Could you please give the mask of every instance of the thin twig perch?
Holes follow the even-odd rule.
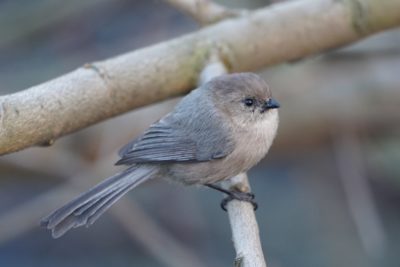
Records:
[[[232,232],[232,240],[236,251],[235,266],[242,267],[266,267],[266,261],[264,257],[259,234],[259,229],[252,203],[234,200],[233,200],[227,204],[227,209]],[[223,183],[224,187],[237,190],[244,192],[251,192],[247,174],[243,173],[228,180]]]

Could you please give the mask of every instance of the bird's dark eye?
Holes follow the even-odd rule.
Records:
[[[246,98],[244,101],[244,104],[249,107],[253,106],[254,102],[254,99],[250,98]]]

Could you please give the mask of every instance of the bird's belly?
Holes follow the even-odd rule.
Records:
[[[180,163],[174,164],[169,167],[169,173],[168,178],[188,185],[194,184],[198,184],[215,183],[236,175],[244,171],[242,169],[240,166],[232,164],[229,160],[222,159],[215,160],[206,162],[186,163]]]
[[[198,184],[215,183],[230,178],[248,170],[256,164],[264,157],[268,150],[270,145],[263,140],[256,139],[250,140],[242,139],[244,140],[237,144],[236,149],[229,155],[225,158],[204,162],[182,163],[177,163],[169,166],[168,175],[169,178],[185,184]]]
[[[255,165],[265,156],[269,149],[276,134],[278,122],[278,113],[274,110],[269,113],[276,119],[266,120],[245,131],[240,132],[237,136],[241,136],[235,140],[235,148],[229,155],[224,158],[205,162],[181,163],[176,163],[168,166],[168,178],[187,184],[202,184],[219,182],[247,171]]]

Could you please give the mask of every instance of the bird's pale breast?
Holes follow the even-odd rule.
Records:
[[[274,110],[267,116],[271,117],[249,127],[234,131],[235,147],[231,154],[224,158],[205,162],[183,163],[177,163],[169,166],[167,172],[170,179],[187,184],[201,184],[218,182],[237,175],[248,170],[256,164],[265,156],[269,149],[276,134],[278,123],[278,112]]]

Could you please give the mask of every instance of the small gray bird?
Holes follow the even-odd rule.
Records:
[[[126,193],[140,184],[147,180],[160,177],[180,182],[186,185],[201,184],[229,193],[234,198],[240,198],[229,191],[225,191],[214,184],[247,171],[261,160],[267,153],[277,132],[278,122],[278,114],[277,109],[279,105],[272,97],[271,92],[264,80],[254,73],[237,73],[217,77],[193,91],[181,100],[173,111],[152,125],[139,137],[123,147],[119,153],[121,158],[115,165],[129,165],[127,169],[107,179],[52,213],[42,220],[41,224],[52,231],[52,236],[57,239],[72,228],[93,224],[106,210]]]

